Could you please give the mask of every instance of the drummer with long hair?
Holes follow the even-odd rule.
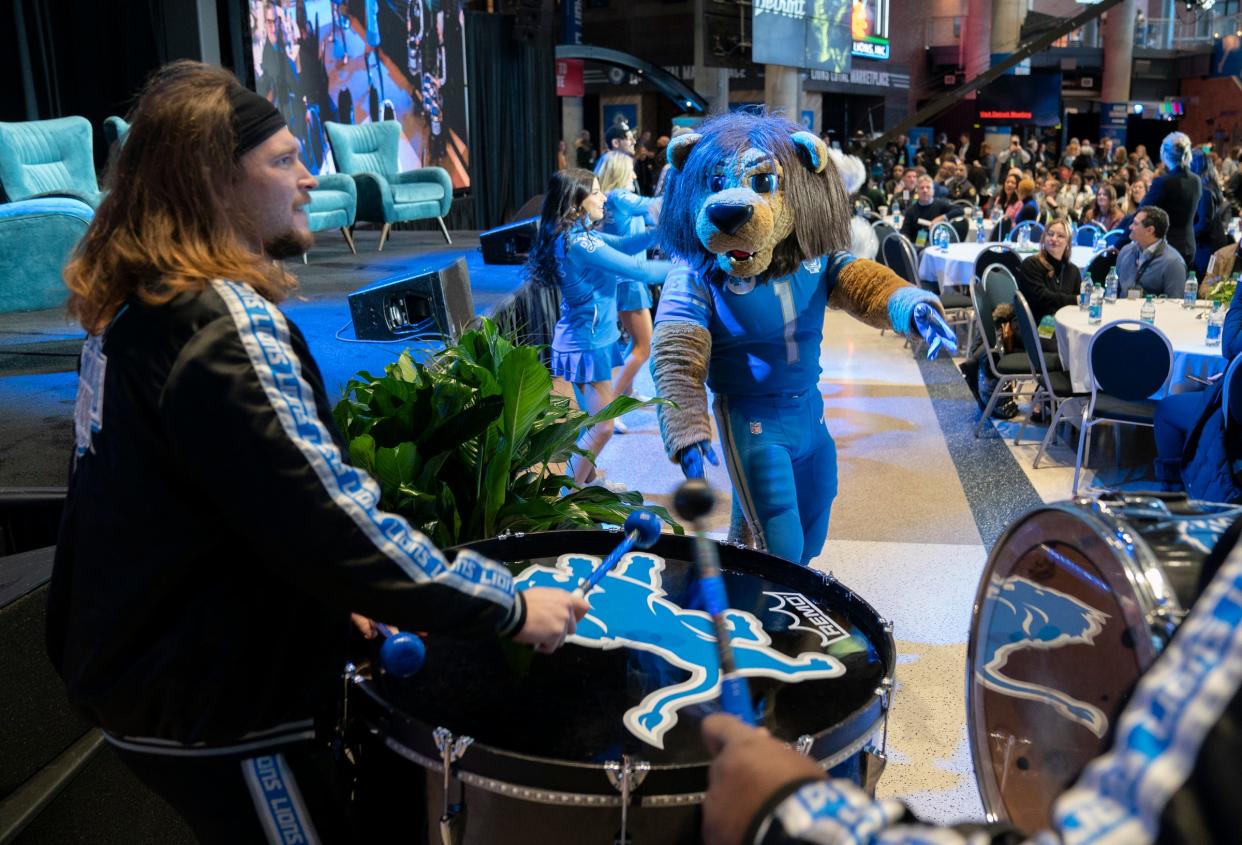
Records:
[[[353,613],[355,626],[374,637],[376,618],[409,629],[480,639],[504,636],[551,651],[571,634],[589,606],[561,589],[517,590],[507,567],[468,550],[449,557],[399,515],[381,510],[379,486],[363,469],[352,466],[320,372],[301,331],[276,307],[297,285],[279,261],[303,254],[313,243],[305,210],[317,182],[298,158],[299,144],[277,109],[220,68],[182,60],[155,72],[130,117],[131,131],[107,173],[108,192],[65,271],[70,313],[87,333],[81,359],[70,473],[47,602],[47,650],[75,710],[98,728],[122,763],[184,818],[198,842],[351,841],[348,773],[339,768],[330,742]]]
[[[552,372],[572,384],[580,408],[590,414],[599,413],[615,399],[611,370],[625,363],[618,347],[617,277],[648,283],[662,282],[671,267],[670,262],[646,259],[644,252],[654,239],[654,230],[628,237],[604,234],[595,229],[604,216],[605,197],[593,172],[571,168],[554,174],[546,191],[538,232],[526,266],[527,275],[538,285],[559,287],[561,296],[560,317],[555,328],[552,346]],[[613,433],[614,426],[610,420],[591,426],[578,444],[597,458]],[[593,460],[571,460],[572,476],[579,485],[599,479]]]

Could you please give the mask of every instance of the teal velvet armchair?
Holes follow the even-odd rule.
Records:
[[[70,198],[46,197],[0,204],[0,313],[37,310],[61,307],[66,300],[68,292],[63,281],[62,271],[71,253],[93,219],[94,210],[84,203]]]
[[[306,208],[310,232],[318,232],[333,228],[340,229],[352,253],[357,254],[351,230],[355,222],[357,203],[357,191],[353,177],[343,173],[321,175],[317,177],[318,187],[308,192],[311,196],[311,202]]]
[[[124,119],[118,116],[110,116],[104,119],[103,128],[103,134],[110,150],[119,142],[123,143],[127,135],[131,125]]]
[[[48,196],[73,197],[96,209],[101,198],[93,158],[91,123],[84,118],[75,116],[48,120],[13,123],[0,122],[0,186],[9,202]]]
[[[382,225],[379,249],[383,248],[393,223],[436,218],[447,242],[452,243],[443,219],[452,204],[452,183],[447,171],[438,167],[426,167],[398,173],[398,148],[400,141],[400,125],[394,120],[354,125],[326,122],[325,126],[338,172],[354,176],[357,189],[357,219]]]

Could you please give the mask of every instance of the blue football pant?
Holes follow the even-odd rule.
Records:
[[[734,488],[734,506],[740,508],[755,537],[756,545],[779,557],[805,565],[821,552],[826,539],[832,502],[837,492],[836,446],[823,420],[823,400],[818,390],[813,389],[798,397],[732,397],[717,393],[714,407],[727,468]]]

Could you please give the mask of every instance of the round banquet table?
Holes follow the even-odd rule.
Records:
[[[989,243],[962,242],[949,244],[943,251],[931,246],[923,250],[918,267],[919,279],[938,280],[942,288],[967,286],[973,277],[975,260],[985,248],[997,244]],[[1086,268],[1095,253],[1091,247],[1073,246],[1070,260],[1082,270]],[[1024,259],[1036,253],[1036,248],[1017,253]]]
[[[1155,326],[1167,336],[1173,348],[1174,358],[1171,378],[1165,388],[1186,380],[1188,373],[1204,377],[1223,371],[1227,363],[1222,355],[1221,346],[1210,347],[1206,345],[1206,314],[1210,303],[1201,300],[1194,311],[1183,310],[1181,300],[1157,300]],[[1066,364],[1074,392],[1090,392],[1087,354],[1090,340],[1096,331],[1111,322],[1121,319],[1139,320],[1142,303],[1141,299],[1120,299],[1114,304],[1104,304],[1101,325],[1093,326],[1088,323],[1088,312],[1079,310],[1076,304],[1063,307],[1056,312],[1056,333],[1061,360]]]

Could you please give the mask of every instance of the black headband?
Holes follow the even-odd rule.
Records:
[[[233,114],[232,121],[237,141],[234,153],[238,160],[247,152],[253,149],[286,126],[285,119],[272,103],[265,98],[250,90],[239,85],[230,87],[229,98]]]

